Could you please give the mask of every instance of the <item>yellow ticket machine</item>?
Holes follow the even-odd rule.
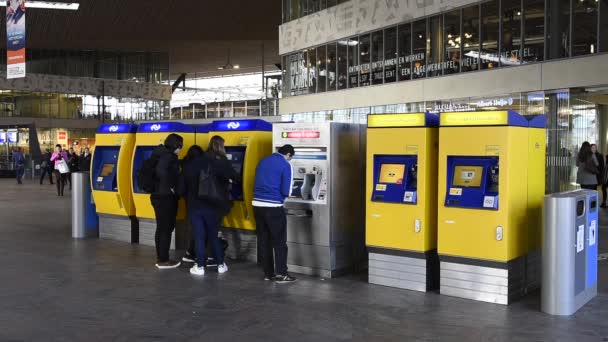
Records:
[[[242,181],[232,185],[231,194],[233,205],[231,211],[224,219],[222,233],[229,243],[228,255],[233,258],[257,261],[257,239],[255,231],[255,223],[252,204],[255,175],[255,171],[260,160],[272,153],[272,123],[257,119],[250,120],[229,120],[213,121],[209,134],[209,138],[217,135],[222,137],[225,141],[225,147],[228,158],[231,162],[234,169],[241,175]]]
[[[196,124],[198,125],[194,125],[196,135],[195,136],[195,141],[196,145],[200,146],[203,150],[207,150],[207,147],[210,139],[209,132],[212,128],[212,124]]]
[[[439,262],[437,254],[437,182],[438,129],[439,119],[437,115],[426,113],[412,113],[408,114],[368,115],[367,146],[366,209],[366,243],[369,255],[369,283],[426,292],[439,287]]]
[[[137,126],[132,124],[114,124],[112,125],[101,125],[98,129],[96,135],[96,145],[92,155],[90,178],[92,193],[99,219],[99,234],[100,238],[129,242],[133,242],[133,233],[136,229],[135,214],[135,208],[132,196],[130,170]]]
[[[440,290],[442,294],[482,301],[505,304],[524,294],[538,282],[538,255],[541,223],[540,218],[542,200],[545,188],[545,174],[544,170],[546,141],[543,116],[529,120],[513,111],[492,111],[488,112],[468,112],[442,113],[440,120],[440,135],[438,193],[438,251],[440,259]]]
[[[132,178],[132,190],[139,226],[138,242],[144,245],[155,246],[154,234],[156,227],[154,210],[150,200],[150,194],[146,193],[138,186],[137,179],[137,174],[146,159],[150,158],[153,152],[159,145],[163,144],[168,135],[172,133],[178,134],[183,138],[184,142],[183,148],[179,156],[180,159],[184,158],[189,147],[195,143],[195,128],[189,125],[177,122],[152,122],[140,124],[136,134],[135,147],[133,155],[132,167],[130,175]],[[186,217],[186,208],[184,200],[180,198],[178,209],[177,221],[183,221]],[[181,232],[176,233],[178,236]]]

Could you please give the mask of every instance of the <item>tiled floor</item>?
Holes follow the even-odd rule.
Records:
[[[600,261],[600,295],[571,318],[549,317],[539,311],[539,293],[533,294],[508,307],[447,297],[433,293],[425,294],[366,284],[365,275],[326,280],[301,276],[297,284],[279,285],[260,280],[262,273],[251,263],[230,263],[230,272],[222,276],[210,272],[202,279],[192,278],[186,268],[160,272],[154,268],[154,248],[98,240],[76,241],[70,238],[70,197],[56,198],[52,186],[28,182],[19,187],[10,180],[0,180],[0,255],[4,265],[0,278],[0,341],[128,341],[147,340],[170,341],[332,341],[336,340],[389,341],[608,341],[608,260]],[[608,227],[600,226],[600,253],[607,253]]]

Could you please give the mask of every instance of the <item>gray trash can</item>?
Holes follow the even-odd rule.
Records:
[[[572,315],[597,294],[597,246],[599,241],[597,237],[598,227],[598,195],[596,191],[582,190],[559,193],[546,196],[544,200],[543,217],[542,276],[541,311],[553,315]]]
[[[89,180],[89,172],[76,172],[71,174],[72,186],[72,238],[80,238],[97,237],[98,232],[97,217],[94,205],[92,202],[91,191]]]

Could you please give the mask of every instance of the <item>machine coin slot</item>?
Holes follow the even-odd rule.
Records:
[[[292,209],[288,209],[286,210],[286,214],[287,216],[306,217],[312,217],[313,213],[312,214],[312,210],[306,210]]]
[[[577,210],[576,208],[577,213],[577,217],[580,217],[584,215],[585,211],[585,201],[583,200],[581,200],[577,202]]]

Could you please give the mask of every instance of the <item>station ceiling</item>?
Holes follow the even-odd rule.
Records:
[[[224,64],[227,57],[227,49],[231,49],[233,63],[239,63],[245,68],[261,65],[261,44],[264,43],[266,64],[271,65],[278,62],[278,29],[281,11],[280,2],[273,0],[71,0],[80,3],[80,8],[76,11],[37,9],[29,9],[27,13],[27,46],[37,48],[78,49],[104,49],[169,51],[171,58],[171,69],[173,74],[184,72],[211,71]],[[1,39],[5,39],[5,28],[1,25]],[[71,2],[66,0],[54,2]]]

